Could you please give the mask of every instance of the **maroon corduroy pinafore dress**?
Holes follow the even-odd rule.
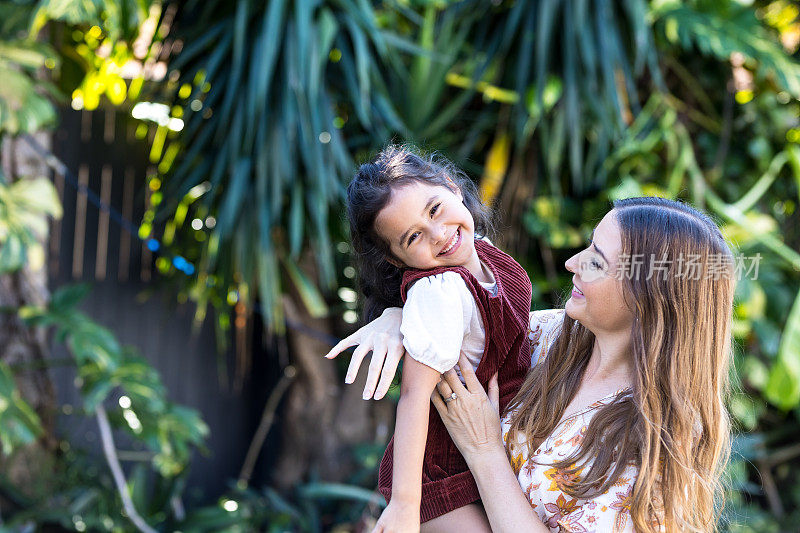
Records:
[[[486,341],[484,352],[475,374],[486,391],[491,375],[498,372],[501,413],[518,391],[531,365],[530,344],[526,334],[528,325],[532,291],[530,281],[525,271],[513,258],[484,241],[476,240],[475,245],[479,258],[493,272],[497,285],[496,295],[492,296],[465,267],[441,267],[430,270],[409,270],[404,273],[401,288],[402,301],[406,301],[408,289],[415,280],[453,270],[461,275],[475,300],[483,321]],[[431,406],[422,475],[421,522],[425,522],[480,499],[475,481],[460,453],[450,437],[436,409]],[[394,439],[393,436],[380,463],[378,489],[388,502],[391,496]]]

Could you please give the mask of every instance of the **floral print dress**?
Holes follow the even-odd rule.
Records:
[[[552,532],[634,532],[630,513],[631,494],[638,470],[632,465],[626,468],[616,484],[605,493],[587,500],[573,498],[563,492],[564,482],[569,480],[569,474],[551,465],[569,456],[579,447],[591,419],[599,408],[612,402],[623,389],[598,401],[562,420],[551,434],[540,445],[530,458],[524,436],[518,433],[517,442],[511,443],[508,438],[509,423],[505,418],[502,425],[503,435],[512,465],[522,489],[540,518]],[[531,312],[529,337],[532,345],[532,364],[536,364],[548,351],[559,331],[563,318],[563,309]],[[576,475],[590,466],[588,461]]]

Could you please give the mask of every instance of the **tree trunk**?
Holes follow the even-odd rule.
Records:
[[[291,360],[297,371],[297,378],[287,394],[283,414],[282,451],[273,474],[273,484],[281,490],[290,489],[308,481],[311,471],[323,481],[340,482],[351,476],[357,467],[353,462],[352,446],[367,441],[388,441],[389,425],[393,416],[393,407],[388,400],[380,402],[365,402],[361,397],[366,378],[366,368],[362,369],[358,379],[353,385],[344,385],[336,369],[337,363],[322,357],[331,348],[326,343],[302,333],[289,330],[288,337]],[[318,331],[331,332],[330,320],[310,318],[298,298],[287,296],[283,299],[287,319]]]
[[[44,431],[43,436],[34,444],[26,447],[10,457],[0,457],[0,467],[15,486],[31,495],[46,477],[45,473],[50,467],[57,443],[54,435],[56,407],[55,391],[45,365],[49,350],[49,341],[45,330],[30,328],[21,321],[17,314],[0,314],[0,359],[15,368],[16,383],[23,399],[29,403],[40,417]],[[26,305],[43,305],[49,300],[46,261],[41,265],[31,265],[27,263],[21,270],[0,276],[0,307],[18,307]],[[2,157],[3,171],[9,181],[13,181],[50,175],[48,168],[25,142],[7,137],[2,143]],[[35,137],[42,145],[50,147],[51,133],[39,133]],[[47,235],[37,235],[46,252]]]

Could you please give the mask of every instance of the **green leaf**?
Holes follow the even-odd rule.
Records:
[[[257,82],[255,94],[261,102],[266,102],[280,49],[280,43],[283,33],[285,6],[285,0],[274,0],[269,3],[269,8],[264,13],[264,28],[261,34],[263,39],[262,62],[256,76]]]
[[[85,407],[87,411],[92,412],[105,400],[110,392],[114,388],[115,383],[108,381],[100,381],[89,386],[84,386],[81,390]]]
[[[46,59],[51,59],[57,67],[58,57],[53,49],[46,44],[33,41],[0,41],[0,62],[7,63],[7,62],[14,63],[24,68],[31,69],[36,69],[44,67]]]
[[[720,9],[716,3],[665,2],[651,9],[650,15],[657,29],[666,34],[671,41],[677,40],[681,46],[691,52],[694,44],[703,54],[712,55],[723,61],[728,61],[732,54],[737,52],[758,63],[760,71],[768,73],[773,76],[778,84],[796,98],[800,96],[800,65],[785,53],[778,41],[771,38],[766,29],[756,17],[755,10],[748,6],[736,6],[729,9]]]
[[[744,212],[752,208],[767,191],[774,182],[787,161],[797,158],[796,149],[790,146],[786,151],[780,152],[772,159],[767,170],[750,190],[741,196],[740,199],[733,204],[734,207]]]
[[[24,132],[33,133],[45,126],[53,124],[56,119],[56,113],[51,103],[37,92],[33,79],[26,74],[0,64],[0,78],[3,82],[0,86],[0,132],[7,132],[13,134]]]
[[[765,395],[769,401],[782,409],[787,410],[800,404],[800,293],[798,293],[783,330],[776,364],[772,367],[765,390]]]
[[[777,236],[771,232],[752,235],[753,239],[768,248],[791,265],[794,269],[800,269],[800,253],[792,249],[788,246]],[[744,228],[748,227],[748,221],[747,216],[734,206],[723,202],[712,190],[706,187],[704,191],[704,196],[710,207],[717,213],[721,215],[726,219],[733,222]],[[700,180],[701,176],[696,175],[694,180]]]
[[[38,416],[28,403],[23,400],[17,388],[12,371],[5,363],[0,362],[0,441],[3,453],[7,455],[14,451],[17,447],[29,444],[36,440],[43,430]]]
[[[0,273],[6,273],[18,270],[25,264],[26,256],[26,247],[22,240],[18,234],[10,234],[0,246]]]
[[[353,42],[356,62],[356,69],[359,86],[359,102],[365,126],[369,127],[370,123],[369,114],[365,111],[368,107],[368,103],[370,91],[369,57],[366,38],[352,19],[347,19],[348,25]]]
[[[53,312],[62,313],[71,310],[79,304],[88,294],[91,290],[91,285],[88,283],[76,283],[57,288],[53,293],[50,300],[50,307]]]
[[[15,203],[18,209],[25,210],[37,215],[48,215],[59,219],[62,215],[62,211],[57,192],[51,181],[47,178],[24,179],[16,182],[9,187],[9,195],[10,201]]]
[[[299,490],[302,495],[307,498],[320,499],[341,499],[367,502],[381,507],[385,507],[385,501],[374,491],[365,489],[357,486],[333,483],[323,483],[315,482],[302,486]]]
[[[305,222],[303,215],[303,188],[298,180],[293,187],[291,198],[291,208],[288,227],[289,231],[289,245],[290,253],[293,258],[297,258],[301,248],[303,235],[303,230]]]
[[[798,202],[800,202],[800,147],[794,144],[787,147],[787,152],[789,159],[790,165],[792,169],[792,173],[795,181],[798,195]]]
[[[104,33],[108,34],[112,41],[123,38],[133,41],[137,36],[140,22],[146,17],[150,2],[137,0],[106,1],[92,0],[39,0],[38,9],[31,28],[31,34],[36,35],[49,20],[61,20],[72,26],[87,26],[96,25],[101,27]]]
[[[241,159],[236,164],[224,198],[224,201],[220,208],[219,219],[217,226],[217,231],[221,236],[225,236],[234,229],[235,221],[240,215],[239,209],[245,198],[252,165],[250,159]]]
[[[310,315],[317,318],[327,315],[328,308],[322,296],[317,288],[291,259],[287,259],[283,261],[285,267],[307,310]]]
[[[580,18],[583,14],[565,10],[564,21],[564,26],[565,41],[563,63],[565,89],[565,118],[569,131],[569,160],[574,190],[580,194],[583,187],[581,164],[583,157],[583,147],[584,141],[582,135],[580,108],[577,80],[578,72],[577,62],[576,43],[577,38],[574,21]],[[575,10],[576,6],[574,2],[569,2]]]
[[[220,45],[219,36],[225,34],[226,26],[224,22],[221,22],[209,28],[203,35],[194,38],[191,43],[187,45],[175,59],[171,61],[171,68],[178,70],[182,69],[188,62],[196,58],[197,55],[203,53],[205,48],[211,45]],[[206,77],[209,77],[207,72]]]

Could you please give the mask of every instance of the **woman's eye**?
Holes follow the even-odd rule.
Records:
[[[435,204],[431,209],[430,214],[432,218],[438,210],[441,204]]]
[[[598,270],[602,268],[602,265],[598,262],[593,260],[590,264],[594,269]]]

